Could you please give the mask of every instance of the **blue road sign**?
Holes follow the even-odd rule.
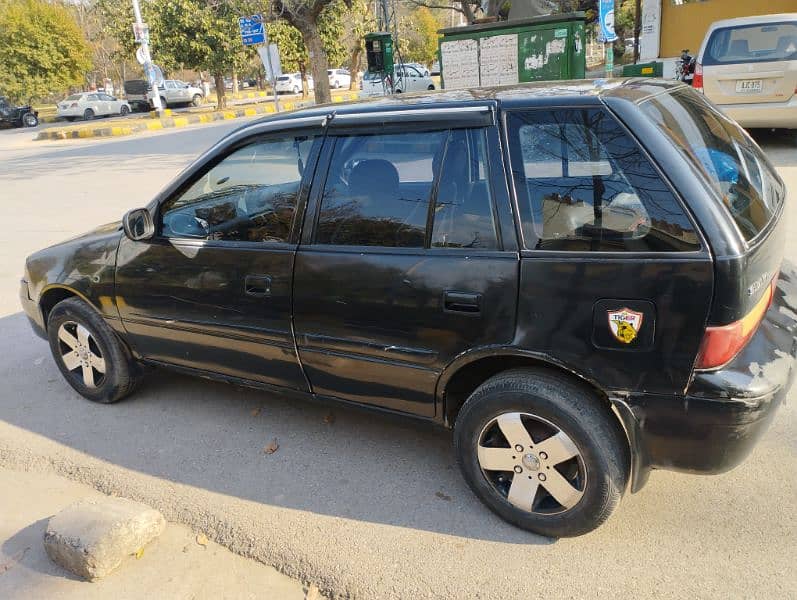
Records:
[[[261,15],[252,15],[251,17],[239,17],[239,27],[243,45],[253,45],[265,43],[266,39],[265,26]]]

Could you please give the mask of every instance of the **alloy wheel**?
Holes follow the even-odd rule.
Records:
[[[479,436],[477,450],[478,462],[483,474],[494,490],[517,508],[531,513],[549,515],[562,513],[574,507],[581,499],[584,494],[587,476],[585,463],[577,446],[567,434],[551,422],[530,413],[510,412],[495,417],[483,428]]]
[[[58,335],[61,360],[68,371],[89,388],[95,388],[100,386],[104,380],[106,371],[105,360],[95,338],[86,327],[73,321],[66,321],[59,326]]]

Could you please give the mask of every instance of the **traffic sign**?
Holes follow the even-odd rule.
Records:
[[[142,45],[137,48],[136,55],[137,60],[141,65],[145,65],[146,63],[151,62],[151,58],[149,53],[148,46]]]
[[[617,36],[615,32],[615,0],[599,0],[599,19],[601,31],[599,37],[605,42],[612,42],[616,40]]]
[[[262,44],[266,42],[266,37],[265,26],[263,20],[262,15],[252,15],[251,17],[239,17],[239,27],[243,45],[251,45]]]

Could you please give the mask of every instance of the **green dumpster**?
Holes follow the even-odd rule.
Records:
[[[641,63],[624,65],[622,73],[623,77],[663,77],[663,63],[659,62],[650,62],[648,63]]]
[[[449,89],[491,86],[545,80],[584,79],[586,66],[585,43],[585,16],[583,11],[526,19],[443,29],[439,31],[439,57],[443,87]]]

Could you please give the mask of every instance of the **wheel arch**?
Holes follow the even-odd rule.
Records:
[[[72,297],[77,297],[96,310],[94,304],[82,293],[71,287],[59,284],[52,284],[45,287],[41,293],[38,302],[39,309],[42,315],[44,328],[46,332],[48,318],[51,311],[58,303]]]

